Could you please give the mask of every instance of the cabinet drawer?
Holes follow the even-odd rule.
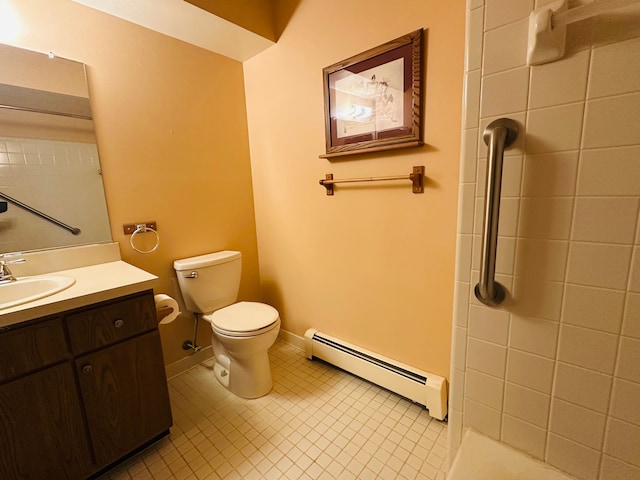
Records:
[[[35,324],[22,327],[0,334],[0,383],[63,360],[69,356],[61,319],[56,318]]]
[[[72,351],[76,354],[85,352],[109,345],[130,337],[155,329],[157,325],[153,295],[145,293],[145,295],[104,305],[67,316],[66,320]]]

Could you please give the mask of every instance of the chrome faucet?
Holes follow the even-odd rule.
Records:
[[[5,257],[4,255],[0,255],[0,284],[12,282],[17,280],[10,270],[8,265],[13,264],[24,263],[26,259],[20,258],[12,260],[6,260],[1,257]]]

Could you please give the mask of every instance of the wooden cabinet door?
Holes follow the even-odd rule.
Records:
[[[76,359],[76,366],[89,429],[96,460],[100,468],[107,465],[169,429],[172,422],[169,399],[159,334],[155,331]]]
[[[64,363],[10,382],[0,386],[0,478],[16,480],[23,479],[76,479],[85,478],[93,469],[88,443],[77,394],[72,366],[70,363]]]

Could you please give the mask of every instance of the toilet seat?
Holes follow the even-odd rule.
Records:
[[[239,302],[223,308],[203,317],[203,318],[211,323],[213,330],[224,335],[239,337],[254,336],[270,330],[275,327],[279,319],[278,311],[273,307],[266,304],[255,302]]]

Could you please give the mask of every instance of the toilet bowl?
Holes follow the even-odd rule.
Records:
[[[273,388],[268,353],[269,348],[275,343],[281,324],[278,312],[274,307],[263,303],[243,301],[236,303],[240,280],[242,253],[234,251],[222,251],[174,261],[174,266],[186,308],[198,315],[210,325],[212,333],[212,345],[216,363],[214,367],[214,373],[219,382],[232,393],[243,398],[257,398],[265,395]]]
[[[257,398],[265,395],[272,389],[272,380],[268,355],[268,349],[275,343],[281,323],[276,309],[268,305],[254,302],[240,302],[201,317],[212,327],[212,344],[216,361],[214,372],[217,379],[234,394],[243,398]]]

